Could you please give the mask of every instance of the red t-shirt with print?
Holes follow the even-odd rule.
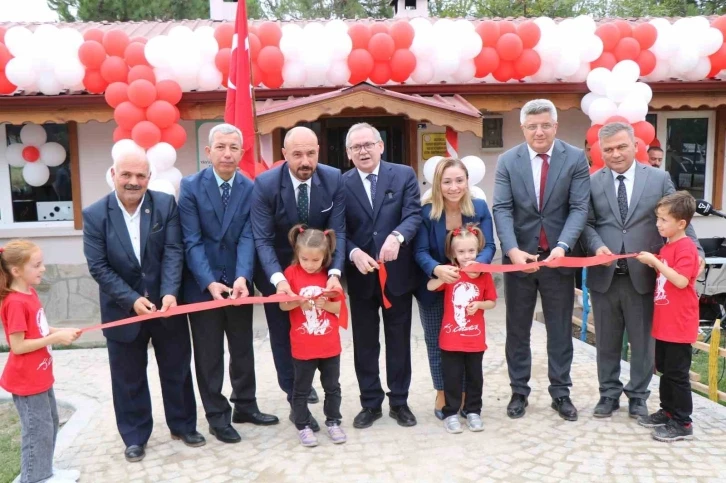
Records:
[[[491,300],[495,301],[497,297],[496,289],[491,274],[482,272],[478,277],[473,278],[466,272],[461,272],[461,277],[457,282],[442,285],[438,290],[444,290],[444,311],[439,340],[440,348],[447,351],[470,352],[482,352],[486,350],[484,311],[478,309],[472,316],[467,313],[466,308],[471,302]]]
[[[0,379],[0,387],[15,395],[22,396],[29,396],[39,394],[50,389],[54,382],[52,366],[52,351],[50,346],[27,353],[18,355],[11,351]],[[31,288],[31,294],[13,292],[5,297],[0,308],[0,315],[8,344],[10,344],[10,334],[23,332],[26,339],[38,339],[49,335],[50,329],[41,303],[35,290]]]
[[[684,289],[679,289],[659,273],[656,282],[652,336],[656,339],[667,342],[680,343],[692,343],[697,340],[699,317],[699,307],[698,296],[695,289],[695,281],[699,272],[699,256],[697,248],[693,241],[686,236],[674,242],[666,244],[660,251],[659,258],[663,263],[688,279],[688,284]]]
[[[338,317],[334,314],[321,309],[311,308],[306,303],[304,307],[298,307],[289,312],[291,329],[290,334],[292,356],[299,360],[304,360],[328,358],[339,355],[342,351],[340,341]],[[284,274],[292,289],[296,294],[307,297],[312,297],[322,294],[325,290],[328,278],[327,274],[323,271],[313,274],[307,273],[301,266],[294,264],[285,269]]]

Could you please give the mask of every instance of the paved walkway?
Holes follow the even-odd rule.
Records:
[[[115,426],[106,349],[90,349],[54,352],[57,397],[78,409],[60,432],[56,457],[57,466],[80,469],[83,482],[223,482],[230,481],[303,482],[351,482],[534,481],[543,482],[578,481],[654,482],[726,481],[726,408],[694,395],[695,441],[669,444],[656,442],[622,410],[609,420],[595,420],[590,413],[598,397],[594,349],[576,340],[572,376],[574,383],[572,397],[581,414],[578,422],[562,421],[549,406],[544,326],[535,322],[532,333],[534,367],[530,403],[526,416],[513,422],[506,417],[505,408],[510,394],[505,361],[503,309],[499,307],[488,316],[487,337],[489,349],[484,358],[484,382],[485,432],[448,435],[432,413],[434,394],[430,384],[425,347],[419,323],[415,323],[412,346],[414,368],[410,404],[420,423],[412,428],[401,428],[387,415],[365,431],[352,428],[352,420],[359,409],[350,333],[343,334],[342,378],[344,427],[348,435],[348,443],[336,447],[322,433],[320,447],[305,449],[298,444],[293,425],[287,419],[289,409],[277,384],[263,316],[255,318],[258,397],[261,410],[279,415],[282,424],[265,428],[236,424],[244,439],[240,444],[226,445],[209,436],[198,396],[198,429],[208,438],[206,447],[188,448],[178,441],[171,441],[164,420],[156,364],[151,350],[149,370],[154,406],[155,427],[143,462],[130,464],[124,461],[123,445]],[[652,383],[651,409],[657,407],[657,377]],[[320,403],[310,408],[320,421],[323,417]],[[8,355],[0,354],[0,366]]]

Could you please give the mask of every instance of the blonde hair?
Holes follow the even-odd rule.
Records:
[[[444,212],[444,199],[441,187],[443,177],[445,170],[451,167],[459,168],[463,170],[468,181],[469,177],[467,168],[462,161],[456,158],[443,158],[438,164],[436,168],[432,185],[430,196],[424,200],[424,205],[428,204],[432,205],[431,211],[429,217],[432,220],[438,221]],[[467,188],[459,203],[459,208],[463,216],[475,216],[475,211],[470,191],[467,184]]]
[[[331,263],[336,244],[335,232],[329,229],[322,231],[314,228],[310,228],[306,225],[302,224],[297,224],[291,228],[288,234],[288,239],[294,250],[294,255],[292,263],[294,265],[299,263],[298,256],[298,252],[300,248],[310,248],[322,250],[324,255],[322,266],[327,268]]]
[[[460,239],[475,238],[477,242],[477,252],[481,252],[485,244],[486,240],[483,233],[480,228],[473,223],[469,223],[462,227],[452,230],[448,232],[445,241],[445,254],[453,264],[458,265],[453,248],[453,244],[455,240]]]
[[[21,268],[28,262],[35,251],[40,249],[37,245],[28,240],[22,239],[15,239],[7,243],[4,247],[0,247],[0,302],[13,291],[10,287],[13,281],[13,277],[11,271],[12,268]]]

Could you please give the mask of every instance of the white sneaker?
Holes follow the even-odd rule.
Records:
[[[72,469],[62,469],[54,467],[52,469],[54,477],[75,481],[79,479],[81,474],[80,471]]]
[[[463,431],[458,415],[454,415],[447,417],[444,421],[444,427],[448,433],[455,434],[462,433]]]
[[[473,413],[468,413],[467,416],[467,425],[469,430],[473,432],[478,432],[483,431],[484,427],[483,423],[481,419],[480,415]]]

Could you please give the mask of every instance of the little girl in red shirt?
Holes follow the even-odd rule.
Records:
[[[470,431],[483,431],[483,424],[480,416],[482,404],[483,373],[482,368],[483,354],[486,349],[485,334],[484,311],[495,307],[497,295],[491,273],[474,273],[461,271],[459,279],[455,283],[446,284],[438,279],[431,279],[426,286],[431,291],[444,290],[444,312],[441,328],[439,342],[442,354],[442,369],[444,384],[445,405],[442,409],[444,416],[444,426],[448,433],[459,433],[463,432],[458,413],[462,403],[463,381],[467,382],[463,410]],[[471,223],[447,233],[445,245],[445,253],[455,267],[464,268],[476,262],[477,254],[483,249],[485,242],[482,231]]]
[[[80,336],[80,329],[59,329],[49,327],[41,303],[33,286],[40,284],[44,272],[43,255],[38,246],[26,240],[12,240],[4,247],[0,247],[0,317],[10,349],[9,356],[0,379],[0,387],[11,393],[20,417],[21,427],[21,483],[30,483],[45,481],[56,483],[76,481],[81,475],[77,470],[60,470],[52,467],[55,442],[59,426],[56,402],[53,389],[52,355],[51,344],[68,345]]]
[[[331,300],[324,294],[328,277],[325,269],[330,265],[335,248],[335,233],[331,230],[323,231],[296,224],[290,231],[288,237],[294,251],[293,263],[283,272],[294,293],[309,298],[305,301],[280,303],[281,310],[290,312],[290,336],[294,370],[292,405],[295,424],[301,444],[307,447],[317,446],[318,441],[310,427],[310,414],[307,403],[316,369],[320,370],[320,379],[325,393],[324,410],[328,434],[335,445],[346,442],[346,436],[340,426],[341,387],[339,382],[341,345],[340,341],[338,315],[342,304]]]

